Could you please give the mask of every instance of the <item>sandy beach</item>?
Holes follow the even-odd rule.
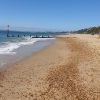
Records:
[[[5,70],[0,72],[0,100],[100,100],[100,40],[97,35],[81,35],[75,34],[73,35],[66,35],[57,37],[53,43],[40,51],[34,53],[29,57],[23,59],[23,60],[19,61],[12,65],[8,66]]]

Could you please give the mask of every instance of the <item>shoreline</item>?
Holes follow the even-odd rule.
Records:
[[[8,68],[14,68],[11,66],[14,66],[20,64],[22,62],[24,62],[30,59],[34,56],[40,55],[39,56],[39,57],[36,58],[38,58],[41,56],[42,58],[41,54],[42,52],[45,53],[46,49],[48,53],[50,47],[50,50],[54,44],[54,47],[56,42],[54,42],[59,40],[57,38],[60,38],[58,37],[56,38],[55,38],[56,39],[51,42],[53,43],[50,43],[42,48],[38,50],[32,52],[31,55],[26,55],[28,56],[24,57],[21,59],[13,63],[8,64],[5,66],[2,67],[4,68],[0,68],[1,69],[0,72],[5,72],[5,71],[10,69]],[[35,58],[35,57],[34,57],[34,58]]]
[[[76,35],[70,35],[57,37],[54,42],[54,43],[46,47],[39,51],[34,53],[30,56],[12,65],[4,71],[0,73],[0,99],[2,100],[6,99],[7,100],[20,100],[18,99],[25,100],[44,100],[44,99],[48,100],[52,99],[53,100],[57,99],[58,100],[67,100],[65,99],[72,100],[99,100],[100,98],[100,69],[100,54],[99,56],[100,50],[100,39],[94,36],[90,35],[80,35],[74,34]]]
[[[8,66],[10,66],[15,63],[19,61],[24,59],[25,58],[29,57],[30,56],[34,53],[40,51],[47,46],[51,45],[54,41],[54,39],[48,39],[46,40],[42,40],[38,41],[33,44],[29,45],[24,45],[20,47],[17,49],[16,49],[13,51],[11,52],[16,52],[16,54],[14,55],[0,55],[1,58],[0,59],[1,60],[0,65],[0,70],[7,67]],[[3,66],[1,62],[5,63],[3,64]]]

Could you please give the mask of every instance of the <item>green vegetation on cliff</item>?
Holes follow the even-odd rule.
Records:
[[[84,34],[100,34],[100,26],[96,27],[94,27],[82,29],[77,31],[75,31],[75,33]]]

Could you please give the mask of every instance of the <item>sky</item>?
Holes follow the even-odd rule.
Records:
[[[7,26],[8,24],[13,27],[33,28],[48,30],[66,31],[76,30],[79,29],[94,26],[99,26],[100,24],[100,0],[0,0],[0,26]]]

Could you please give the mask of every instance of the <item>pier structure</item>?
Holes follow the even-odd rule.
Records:
[[[7,28],[7,37],[9,37],[9,31],[10,25],[8,25]]]

